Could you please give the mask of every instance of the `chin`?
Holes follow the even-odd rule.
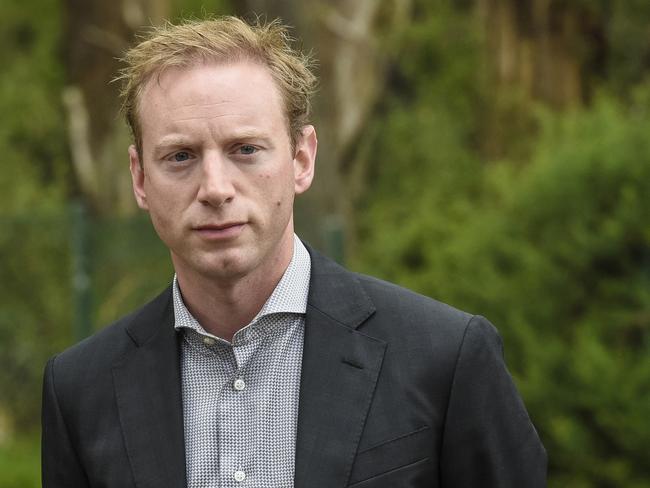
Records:
[[[213,256],[200,262],[194,264],[198,272],[213,279],[230,279],[242,277],[249,273],[253,266],[249,259],[239,253],[233,252],[229,252],[219,256]]]

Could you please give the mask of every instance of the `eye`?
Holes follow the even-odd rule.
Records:
[[[247,144],[240,146],[238,149],[239,153],[243,155],[251,155],[258,151],[258,150],[255,146],[248,144]]]
[[[176,162],[184,162],[190,159],[191,157],[188,151],[180,151],[174,154],[173,154],[171,159]]]

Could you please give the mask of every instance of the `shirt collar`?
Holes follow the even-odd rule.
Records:
[[[272,293],[256,316],[244,329],[253,325],[263,317],[272,314],[282,313],[305,314],[307,305],[311,267],[311,259],[307,250],[298,237],[294,234],[294,242],[292,258],[280,281],[276,286]],[[174,326],[176,330],[183,328],[189,328],[203,335],[214,337],[203,328],[186,307],[183,301],[176,275],[173,280],[173,301],[175,320]]]

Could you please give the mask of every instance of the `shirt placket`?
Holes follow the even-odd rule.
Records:
[[[221,462],[221,451],[218,431],[220,423],[219,401],[231,375],[236,368],[234,357],[229,347],[189,330],[186,344],[183,348],[183,374],[185,378],[196,378],[192,382],[184,381],[183,385],[184,415],[186,434],[200,442],[189,442],[186,446],[188,456],[188,487],[219,487],[220,474],[217,468]]]
[[[220,486],[227,488],[242,488],[254,484],[254,461],[251,456],[254,451],[254,427],[252,423],[254,408],[255,379],[250,375],[248,366],[259,345],[259,341],[254,339],[254,332],[250,329],[235,336],[231,349],[234,365],[233,372],[229,378],[222,392],[220,404],[220,427],[219,432],[221,461],[220,466]]]

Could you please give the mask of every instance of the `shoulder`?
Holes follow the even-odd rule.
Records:
[[[350,271],[308,247],[312,260],[312,275],[310,283],[310,303],[316,304],[319,309],[332,312],[331,316],[344,323],[359,324],[358,331],[389,343],[413,343],[417,342],[433,344],[436,348],[443,347],[457,351],[466,331],[474,316],[447,304],[384,280]]]
[[[161,322],[166,322],[166,316],[170,321],[174,313],[171,308],[170,288],[165,291],[143,306],[100,330],[91,336],[72,346],[50,359],[48,366],[53,377],[60,378],[65,378],[72,382],[79,380],[91,380],[94,375],[106,370],[123,356],[145,341],[161,327],[166,326]]]
[[[466,324],[473,315],[432,298],[395,284],[370,276],[352,272],[353,275],[376,306],[378,311],[399,314],[406,320],[423,320],[427,321],[435,320],[439,322],[457,324]]]
[[[459,368],[469,371],[505,371],[502,340],[496,328],[484,317],[465,312],[454,307],[399,286],[376,278],[352,273],[376,308],[375,312],[358,330],[363,333],[385,341],[388,347],[387,359],[394,362],[397,369],[402,369],[406,363],[411,374],[418,374],[429,379],[438,378],[438,385],[446,385],[443,389],[451,387],[450,379],[456,376]]]
[[[468,327],[476,319],[473,314],[460,310],[452,306],[392,283],[373,277],[356,273],[352,273],[374,305],[376,310],[368,325],[368,329],[373,329],[377,333],[390,336],[414,336],[418,338],[426,337],[430,341],[455,346],[459,345],[462,341]]]

